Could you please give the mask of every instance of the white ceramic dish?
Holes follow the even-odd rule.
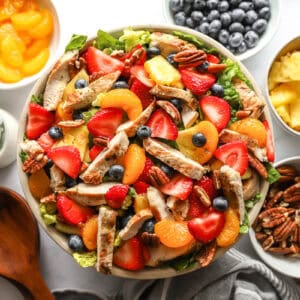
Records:
[[[266,32],[261,36],[259,41],[257,45],[253,48],[248,50],[244,53],[239,55],[236,55],[236,58],[242,61],[247,59],[253,56],[263,49],[270,41],[272,39],[276,32],[278,28],[280,20],[280,16],[281,8],[280,10],[281,0],[270,0],[271,8],[271,17],[268,23],[268,26]],[[164,16],[167,22],[175,25],[174,20],[172,14],[169,8],[169,4],[170,0],[164,0],[163,3],[163,8]]]
[[[251,242],[256,252],[261,259],[272,268],[281,273],[288,276],[300,279],[300,258],[290,258],[278,255],[274,255],[268,252],[264,251],[260,243],[256,239],[254,230],[252,228],[249,232]],[[276,168],[281,165],[285,165],[285,164],[293,166],[300,171],[300,156],[295,156],[290,158],[284,159],[274,164]]]
[[[53,17],[54,27],[52,38],[50,46],[50,56],[48,60],[46,65],[43,67],[41,71],[31,76],[25,77],[21,81],[14,83],[6,83],[0,82],[0,91],[13,90],[23,87],[32,83],[42,76],[42,74],[48,70],[54,63],[58,57],[58,50],[60,42],[60,25],[57,12],[55,6],[51,0],[38,0],[38,3],[41,8],[47,8],[51,13]],[[0,101],[1,103],[1,98]]]

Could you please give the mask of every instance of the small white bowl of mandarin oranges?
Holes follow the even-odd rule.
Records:
[[[21,87],[31,83],[38,78],[43,70],[52,64],[55,59],[55,53],[58,46],[60,36],[58,19],[56,11],[51,1],[47,0],[4,0],[0,6],[0,90],[8,90]]]

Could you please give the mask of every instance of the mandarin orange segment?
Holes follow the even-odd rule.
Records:
[[[11,0],[4,0],[3,3],[4,4],[0,6],[0,22],[2,22],[10,19],[10,18],[17,10],[12,4],[10,1]]]
[[[98,223],[98,216],[94,215],[96,216],[91,217],[84,225],[82,229],[82,237],[85,247],[89,250],[96,250],[97,248],[97,243]]]
[[[36,38],[42,38],[52,33],[54,24],[53,23],[53,18],[50,12],[46,9],[45,9],[41,11],[42,20],[41,18],[41,20],[35,27],[29,30],[29,33],[31,37]]]
[[[260,120],[252,118],[245,118],[235,122],[230,125],[230,129],[233,130],[257,140],[259,147],[263,147],[262,148],[266,146],[267,136],[266,130],[263,124]]]
[[[30,175],[29,178],[28,182],[30,191],[34,198],[39,199],[39,200],[44,197],[52,193],[52,191],[50,187],[50,180],[46,173],[44,169],[42,169],[37,172]]]
[[[226,221],[225,219],[225,224],[221,232],[218,236],[216,240],[217,241],[217,245],[221,247],[228,247],[235,243],[236,240],[239,234],[240,226],[240,221],[238,215],[232,208],[228,208],[226,212],[225,211],[225,215]]]
[[[27,47],[29,47],[33,40],[29,35],[28,33],[24,31],[20,31],[19,33],[18,31],[18,35],[21,40],[22,40],[23,44]],[[25,52],[25,49],[24,50]]]
[[[156,223],[154,229],[155,234],[159,237],[161,243],[168,247],[173,248],[177,248],[185,246],[193,242],[194,238],[191,234],[188,229],[187,222],[181,221],[174,221],[176,220],[166,218]]]
[[[31,10],[38,10],[38,4],[36,0],[26,0],[24,5],[23,6],[22,10],[24,11]]]
[[[124,159],[124,167],[125,169],[123,177],[123,184],[125,184],[129,185],[134,183],[139,177],[143,171],[145,165],[146,159],[145,151],[143,148],[136,144],[131,144],[125,154]]]
[[[7,35],[7,37],[2,40],[1,45],[1,52],[3,59],[4,62],[12,67],[19,68],[23,64],[23,60],[22,49],[20,48],[19,47],[17,42],[15,38],[11,35]]]
[[[21,51],[22,53],[24,52],[26,48],[24,43],[20,36],[19,36],[17,32],[12,25],[13,24],[7,23],[3,23],[5,24],[0,25],[0,45],[4,39],[9,35],[10,35],[14,38],[18,45],[18,47]]]
[[[32,58],[37,55],[39,55],[37,54],[43,50],[48,47],[49,43],[49,39],[47,38],[43,38],[45,39],[34,40],[31,44],[26,50],[24,56],[25,54],[25,58],[30,59],[28,58]]]
[[[62,121],[72,120],[73,119],[72,115],[72,111],[67,111],[63,109],[64,102],[62,101],[60,101],[55,112],[55,123]]]
[[[22,65],[21,70],[24,75],[32,75],[38,73],[46,64],[48,60],[50,53],[48,48],[46,48],[39,52],[39,54],[29,60],[25,60],[24,64]]]
[[[20,81],[22,79],[22,75],[20,71],[16,69],[14,69],[8,66],[2,61],[0,59],[0,81],[8,83],[12,83]]]
[[[27,11],[15,14],[11,17],[11,20],[13,25],[16,30],[20,30],[24,31],[33,29],[36,26],[42,21],[42,15],[38,11],[30,10],[28,11]]]
[[[181,152],[188,157],[202,164],[206,163],[208,161],[212,158],[213,154],[217,147],[218,143],[218,132],[215,126],[211,122],[207,121],[201,121],[196,125],[190,128],[180,131],[179,132],[178,136],[176,141]],[[197,147],[193,144],[192,140],[192,136],[197,133],[202,133],[206,138],[206,143],[201,147]]]
[[[10,0],[12,4],[16,10],[19,10],[23,8],[26,1],[27,0]]]
[[[127,113],[129,119],[131,120],[135,120],[141,113],[143,109],[142,104],[140,100],[136,95],[136,94],[132,92],[128,89],[114,89],[110,91],[99,95],[96,101],[96,104],[103,108],[112,107],[114,107],[122,109]]]

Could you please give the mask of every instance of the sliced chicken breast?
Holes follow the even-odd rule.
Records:
[[[187,105],[182,104],[181,118],[185,128],[188,128],[192,126],[198,118],[199,117],[199,113],[194,109],[191,108]]]
[[[169,196],[166,203],[167,207],[171,210],[173,215],[176,220],[185,220],[187,216],[189,208],[189,201],[183,201],[173,196]]]
[[[62,191],[66,189],[65,185],[65,181],[66,179],[65,174],[60,168],[55,165],[53,165],[50,169],[50,177],[51,181],[50,186],[53,190],[55,192],[57,192]]]

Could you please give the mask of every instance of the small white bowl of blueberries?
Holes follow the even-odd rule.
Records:
[[[205,34],[216,40],[237,56],[238,59],[244,60],[252,56],[262,49],[273,37],[279,24],[280,0],[164,0],[164,6],[165,16],[168,21],[180,26],[185,26]]]

